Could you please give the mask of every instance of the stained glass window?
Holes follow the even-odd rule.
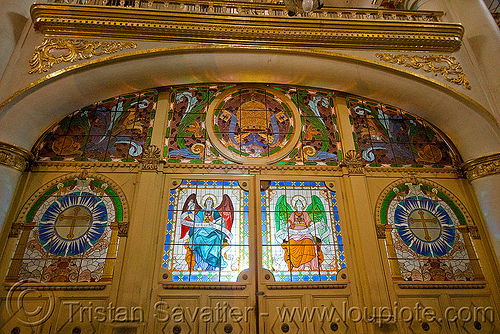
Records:
[[[249,205],[248,192],[240,188],[238,181],[220,180],[183,180],[178,188],[171,190],[170,194],[163,262],[163,268],[169,270],[174,281],[202,281],[209,282],[228,281],[235,282],[241,271],[249,267],[249,225],[248,221]]]
[[[436,167],[451,167],[459,163],[460,159],[456,150],[450,140],[427,122],[400,109],[376,102],[353,97],[348,97],[348,104],[357,148],[361,154],[364,161],[371,166],[400,166],[423,167],[429,166]]]
[[[14,281],[28,279],[45,282],[91,282],[106,281],[111,280],[118,242],[117,229],[117,222],[122,221],[122,206],[116,193],[105,183],[88,178],[84,180],[77,179],[60,183],[43,194],[35,203],[28,212],[26,220],[9,273],[8,280]]]
[[[173,90],[165,141],[164,156],[168,162],[180,162],[225,164],[237,162],[257,162],[261,159],[268,163],[274,162],[278,164],[295,165],[337,165],[341,150],[332,93],[281,86],[206,86],[204,87],[178,88]]]
[[[340,270],[346,267],[340,221],[335,192],[327,189],[323,182],[298,182],[272,181],[267,189],[261,191],[262,232],[263,254],[263,266],[272,272],[276,281],[332,281],[337,279],[337,275]]]
[[[403,279],[409,281],[467,281],[474,280],[475,274],[473,269],[476,259],[474,251],[467,235],[463,235],[458,227],[467,225],[463,215],[454,203],[446,196],[435,188],[426,185],[407,183],[396,187],[388,194],[382,205],[382,224],[386,224],[391,229],[392,245],[388,245],[389,258],[397,261],[399,271]],[[393,246],[396,253],[391,255]]]
[[[81,109],[72,113],[50,129],[36,146],[34,150],[39,160],[60,161],[64,160],[83,161],[135,161],[139,160],[145,147],[149,145],[152,131],[157,99],[157,91],[145,91],[108,99]]]

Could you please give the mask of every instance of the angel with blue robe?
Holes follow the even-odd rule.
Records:
[[[185,258],[190,270],[218,270],[226,267],[227,263],[224,259],[224,254],[232,236],[230,231],[233,223],[234,215],[234,211],[232,202],[228,195],[224,194],[220,205],[216,208],[214,208],[215,197],[207,196],[202,208],[197,201],[196,194],[192,194],[186,199],[181,216],[181,240],[187,239],[184,245],[187,252]]]

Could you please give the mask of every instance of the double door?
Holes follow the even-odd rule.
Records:
[[[245,175],[241,176],[205,177],[169,177],[164,242],[162,246],[162,266],[159,272],[158,302],[152,306],[155,312],[156,330],[168,333],[318,333],[346,332],[349,326],[343,314],[348,304],[350,291],[344,245],[345,236],[341,193],[337,190],[341,179],[272,177]]]

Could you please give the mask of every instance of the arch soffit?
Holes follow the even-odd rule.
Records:
[[[346,92],[396,106],[421,117],[438,127],[452,139],[465,160],[491,153],[500,151],[500,128],[496,119],[485,108],[465,95],[440,82],[394,66],[344,54],[308,50],[249,47],[189,47],[184,47],[144,50],[106,57],[75,65],[52,73],[32,83],[0,104],[0,140],[30,149],[45,130],[71,112],[89,104],[117,95],[154,87],[213,82],[252,82],[288,84],[308,86]]]
[[[90,178],[107,184],[117,195],[122,206],[123,212],[122,222],[129,222],[129,206],[125,194],[119,185],[113,180],[105,175],[94,173],[87,173],[84,175],[80,172],[62,175],[46,183],[35,191],[25,202],[17,216],[17,221],[24,222],[30,209],[41,196],[47,191],[60,183],[78,178]]]

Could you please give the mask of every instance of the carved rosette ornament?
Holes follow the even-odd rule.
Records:
[[[469,181],[472,181],[476,179],[490,175],[496,174],[500,174],[500,153],[496,153],[494,154],[488,155],[473,159],[463,163],[461,167]]]
[[[86,40],[78,39],[80,40],[53,38],[51,39],[43,39],[42,44],[35,48],[34,56],[29,61],[31,68],[28,74],[42,73],[47,71],[57,64],[64,62],[75,62],[78,60],[88,59],[94,56],[102,56],[100,55],[115,53],[124,49],[135,49],[138,45],[134,42],[97,41]]]
[[[343,162],[346,167],[348,168],[349,174],[364,174],[364,164],[360,153],[354,150],[350,150],[345,153]]]
[[[144,151],[141,159],[142,167],[143,170],[155,170],[160,160],[161,151],[158,147],[154,145],[149,145]]]
[[[20,171],[24,171],[30,164],[34,159],[33,154],[27,150],[4,142],[0,142],[0,164]]]
[[[418,55],[413,56],[405,54],[394,55],[386,53],[382,54],[376,54],[375,56],[386,62],[416,69],[421,69],[426,72],[432,72],[435,76],[440,75],[447,81],[464,87],[471,91],[471,87],[466,77],[460,64],[457,62],[455,57],[439,55],[422,56]]]

